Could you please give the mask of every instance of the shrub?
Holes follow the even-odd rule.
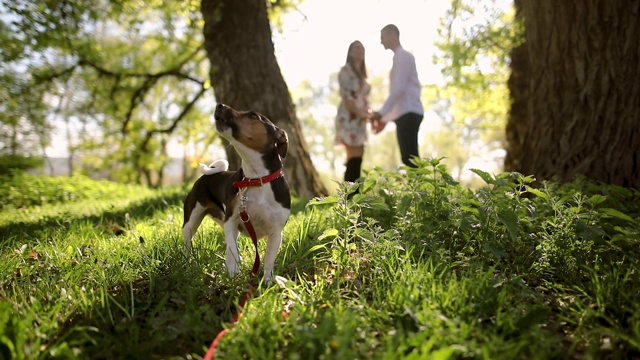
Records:
[[[45,205],[51,205],[88,199],[106,199],[116,196],[126,197],[131,191],[140,191],[140,186],[128,186],[103,180],[93,180],[83,175],[76,175],[69,177],[58,177],[36,176],[25,173],[15,173],[11,175],[0,176],[0,198],[5,199],[0,204],[0,210],[8,208],[16,208]]]
[[[6,154],[4,155],[0,155],[0,176],[10,176],[15,173],[23,172],[30,169],[37,168],[43,165],[43,159],[39,157],[32,157],[17,155]]]

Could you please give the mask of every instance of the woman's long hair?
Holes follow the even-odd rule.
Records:
[[[364,47],[361,42],[356,40],[351,43],[348,49],[347,58],[346,63],[350,65],[360,79],[367,79],[366,63],[363,57],[363,60],[361,64],[356,64],[351,56],[351,53],[354,46],[358,44],[362,46],[364,50]]]

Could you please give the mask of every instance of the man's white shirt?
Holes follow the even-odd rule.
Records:
[[[425,113],[421,101],[421,86],[418,76],[414,56],[400,46],[395,49],[393,49],[394,55],[392,68],[390,74],[390,82],[389,95],[383,106],[379,112],[382,116],[382,121],[386,122],[393,121],[405,114],[411,112],[422,115]]]

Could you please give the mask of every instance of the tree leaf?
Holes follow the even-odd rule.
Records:
[[[484,249],[494,255],[498,260],[502,258],[506,255],[506,252],[501,247],[497,246],[494,244],[487,243],[483,243],[482,245]]]
[[[314,206],[327,205],[334,204],[338,202],[338,198],[335,196],[329,196],[327,197],[317,197],[313,199],[308,202],[307,206]]]
[[[480,176],[487,184],[495,184],[495,180],[494,180],[492,175],[489,173],[479,169],[474,168],[469,170]]]
[[[305,252],[305,257],[321,249],[327,248],[326,247],[327,243],[322,243],[324,244],[318,244],[314,246],[307,250],[306,254]]]
[[[318,238],[318,240],[323,240],[330,237],[336,237],[339,233],[337,229],[326,229]]]
[[[370,177],[366,177],[362,185],[362,193],[366,193],[368,192],[376,185],[377,181],[374,179]]]
[[[459,184],[459,182],[455,180],[452,176],[445,172],[444,172],[442,173],[441,174],[442,178],[446,184],[453,186],[455,186]]]
[[[593,195],[590,199],[590,201],[593,205],[597,205],[602,203],[602,202],[606,201],[607,197],[602,195],[596,194],[597,195]]]
[[[513,240],[517,240],[517,230],[518,218],[516,214],[512,211],[507,209],[499,209],[497,212],[497,216],[500,222],[506,226],[510,236]]]
[[[388,206],[384,201],[382,198],[375,196],[365,196],[358,202],[363,208],[367,208],[375,210],[388,210]]]
[[[535,188],[528,186],[526,186],[527,191],[543,199],[547,202],[549,202],[549,196],[544,192]]]
[[[367,241],[373,242],[375,240],[375,236],[372,233],[372,232],[366,229],[359,227],[355,229],[355,233],[354,234],[355,236]]]
[[[609,216],[612,217],[624,220],[631,222],[635,222],[635,220],[631,217],[626,214],[623,213],[618,210],[611,208],[603,208],[599,210],[600,212]]]

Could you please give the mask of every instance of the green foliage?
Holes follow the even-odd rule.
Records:
[[[5,177],[11,175],[15,172],[20,172],[42,166],[43,162],[41,158],[37,157],[33,157],[17,155],[10,155],[0,155],[0,176]]]
[[[436,62],[443,65],[443,73],[449,84],[468,91],[482,91],[503,80],[508,71],[508,63],[511,49],[523,42],[523,29],[522,24],[515,20],[513,10],[505,7],[505,2],[494,0],[489,1],[467,0],[452,0],[449,12],[442,20],[439,32],[441,40],[436,44],[441,51],[435,58]]]
[[[206,55],[202,46],[202,22],[198,1],[164,2],[138,2],[134,1],[104,2],[89,0],[71,3],[51,1],[40,2],[22,1],[3,1],[4,21],[0,29],[0,38],[8,40],[0,45],[9,54],[0,69],[1,94],[12,100],[1,108],[0,126],[24,137],[28,130],[37,141],[27,149],[14,149],[20,142],[0,139],[0,143],[11,144],[13,153],[31,153],[33,148],[45,148],[51,141],[48,129],[54,125],[67,130],[68,151],[83,159],[85,170],[111,172],[114,179],[131,182],[145,182],[153,186],[166,162],[166,150],[170,135],[180,133],[182,141],[188,142],[192,133],[212,134],[206,103],[198,103],[205,95],[209,87]]]
[[[515,20],[511,7],[504,6],[509,2],[498,1],[452,0],[450,10],[442,20],[439,29],[440,40],[436,44],[439,50],[434,57],[434,62],[440,66],[445,80],[444,86],[432,86],[426,90],[426,101],[442,121],[443,126],[433,132],[427,142],[433,147],[425,151],[433,156],[446,156],[445,162],[451,167],[457,178],[470,158],[479,158],[500,164],[501,160],[497,155],[492,159],[490,154],[504,147],[504,131],[507,121],[507,115],[510,104],[507,81],[510,74],[509,61],[511,49],[520,43],[523,35],[520,24]]]
[[[481,159],[489,163],[493,162],[497,165],[501,163],[499,156],[504,146],[504,129],[506,122],[506,116],[509,105],[508,100],[508,92],[505,80],[484,91],[472,91],[452,85],[441,87],[432,86],[425,89],[425,101],[441,120],[440,126],[436,126],[428,133],[424,153],[445,157],[443,163],[447,164],[456,178],[460,179],[468,161],[472,159]]]
[[[305,0],[267,0],[268,10],[269,16],[271,24],[275,26],[278,31],[282,31],[282,16],[291,10],[296,9],[299,4]]]
[[[103,201],[115,196],[122,197],[127,197],[136,192],[149,193],[144,187],[136,186],[124,186],[106,180],[96,181],[82,175],[75,175],[71,177],[47,177],[30,175],[26,173],[17,173],[12,176],[0,176],[0,197],[4,200],[0,205],[0,210],[46,205],[55,205],[85,200]]]
[[[473,171],[485,185],[474,191],[463,187],[450,175],[440,159],[416,161],[418,168],[403,168],[402,174],[375,169],[357,183],[342,183],[336,195],[314,200],[290,217],[276,264],[276,283],[271,286],[260,285],[236,326],[223,337],[215,353],[216,358],[289,359],[366,358],[376,359],[471,358],[632,358],[640,351],[640,305],[636,299],[640,281],[640,258],[636,255],[640,240],[640,194],[632,190],[580,180],[566,184],[545,183],[533,188],[534,178],[515,173],[492,174],[478,169]],[[247,237],[239,240],[243,271],[238,278],[229,279],[223,266],[224,234],[213,221],[205,221],[194,239],[194,253],[190,258],[183,255],[181,235],[183,190],[126,194],[129,188],[115,185],[110,198],[31,207],[18,222],[13,209],[0,212],[1,245],[0,282],[0,353],[13,358],[199,358],[218,332],[225,327],[248,283],[253,248]]]
[[[28,86],[29,82],[24,75],[17,72],[10,66],[4,66],[0,64],[0,112],[0,154],[8,154],[14,156],[28,156],[41,153],[43,148],[50,142],[49,136],[50,127],[45,120],[47,108],[43,97],[46,91],[42,86]]]
[[[485,313],[474,314],[482,323],[519,336],[552,336],[533,333],[534,329],[563,327],[550,314],[557,311],[580,334],[572,349],[587,347],[594,354],[604,350],[592,348],[590,344],[603,334],[622,334],[630,328],[635,335],[630,337],[606,335],[608,340],[631,351],[637,348],[637,320],[631,320],[637,307],[633,288],[640,284],[638,273],[640,262],[633,249],[640,244],[640,208],[637,204],[639,193],[620,187],[591,183],[583,179],[561,186],[550,183],[539,189],[530,186],[535,179],[515,173],[493,175],[478,169],[473,170],[487,185],[474,192],[462,188],[453,180],[439,160],[420,161],[418,169],[406,169],[406,176],[385,172],[371,173],[360,185],[361,194],[355,195],[345,215],[339,204],[335,211],[341,221],[332,229],[324,230],[349,244],[340,254],[358,253],[372,238],[374,243],[387,236],[401,237],[402,246],[414,257],[445,266],[457,278],[467,278],[479,271],[489,274],[493,282],[487,288],[507,286],[514,296],[510,299],[503,294],[480,302]],[[535,349],[525,350],[522,356],[548,358],[560,353],[535,354]],[[580,293],[579,305],[564,307],[564,302]],[[456,291],[472,297],[463,286],[456,284]],[[492,318],[495,306],[504,308],[497,318]],[[443,317],[460,317],[461,308]],[[615,279],[615,286],[609,281],[594,281],[598,277]],[[382,227],[371,226],[371,217]],[[379,199],[384,199],[385,207],[379,207]],[[607,331],[601,327],[602,320],[607,323]],[[597,311],[590,311],[588,306],[596,306]],[[367,270],[352,270],[360,274]],[[511,358],[520,356],[510,352]],[[348,187],[342,193],[352,192]]]
[[[323,99],[335,97],[337,90],[330,86],[326,86],[314,88],[310,81],[303,81],[292,93],[292,97],[295,104],[297,117],[301,127],[305,132],[305,138],[309,151],[313,155],[316,162],[321,161],[329,166],[319,166],[317,170],[319,171],[325,187],[331,188],[335,186],[330,179],[336,179],[336,171],[335,166],[336,162],[342,155],[335,145],[334,113],[327,116],[318,115],[322,113],[317,105],[322,103]],[[337,83],[337,79],[332,79],[328,83],[333,85],[334,81]],[[328,173],[322,173],[323,168],[328,168]],[[338,75],[334,74],[332,78]],[[337,102],[335,106],[337,109]]]

